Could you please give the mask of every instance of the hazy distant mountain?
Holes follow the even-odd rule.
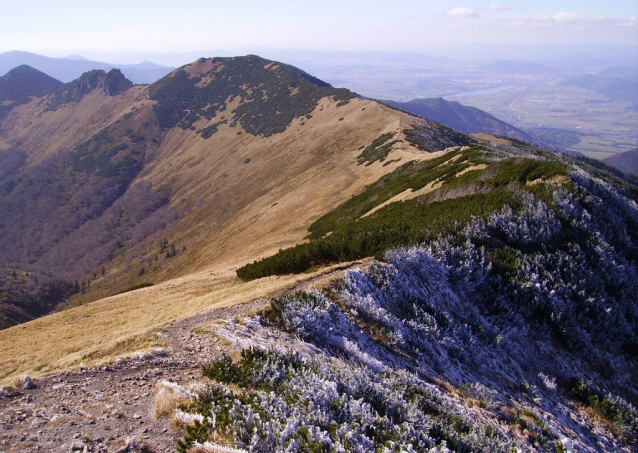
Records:
[[[558,71],[551,67],[540,63],[524,61],[495,61],[482,66],[482,68],[492,72],[501,74],[520,75],[545,75],[554,74],[559,75]]]
[[[624,67],[620,66],[609,68],[597,73],[596,75],[601,76],[611,76],[627,80],[634,81],[634,82],[638,81],[638,68]]]
[[[621,153],[619,153],[604,159],[603,162],[620,170],[624,173],[631,173],[638,176],[638,148],[632,150]]]
[[[505,136],[532,143],[537,143],[538,141],[523,131],[481,110],[474,107],[465,106],[455,101],[448,101],[442,98],[429,98],[427,99],[415,99],[408,102],[382,101],[387,104],[398,108],[465,133],[475,133],[486,132],[492,134]]]
[[[631,81],[612,76],[606,75],[582,74],[570,77],[562,82],[564,85],[577,86],[589,90],[595,91],[604,95],[614,100],[629,100],[638,98],[638,85],[635,81]]]
[[[76,79],[86,72],[97,69],[108,71],[114,68],[120,69],[128,79],[137,84],[145,84],[152,83],[172,71],[174,68],[160,66],[150,62],[145,62],[133,65],[116,65],[82,59],[78,56],[74,55],[67,58],[53,58],[27,52],[17,51],[10,51],[0,55],[0,74],[5,74],[16,66],[28,65],[53,77],[63,82],[69,82]]]
[[[0,118],[16,106],[29,102],[32,96],[42,96],[52,93],[56,87],[63,85],[60,81],[49,76],[27,65],[21,65],[11,70],[7,74],[0,78]]]
[[[11,70],[7,74],[0,78],[0,100],[13,100],[20,96],[27,95],[41,95],[43,90],[46,91],[45,87],[49,87],[62,85],[62,82],[42,72],[27,65],[21,65]]]
[[[60,57],[60,58],[72,60],[87,61],[88,59],[80,55],[74,54],[73,55],[69,55],[65,57]]]

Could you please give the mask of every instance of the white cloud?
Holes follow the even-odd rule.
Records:
[[[513,4],[509,5],[505,5],[498,3],[490,3],[487,8],[488,10],[493,11],[513,10],[515,8]]]
[[[530,16],[521,16],[517,18],[518,21],[537,24],[566,23],[581,24],[604,23],[617,23],[615,24],[631,23],[631,19],[617,19],[602,15],[588,15],[564,11],[560,11],[553,14],[542,14]]]
[[[552,14],[540,14],[536,15],[520,16],[508,21],[508,25],[518,28],[525,29],[547,29],[578,30],[589,30],[592,34],[595,29],[597,33],[604,29],[608,30],[633,29],[638,27],[638,20],[636,17],[624,18],[619,18],[600,15],[588,15],[564,11],[560,11]],[[634,35],[632,42],[636,43]]]
[[[596,22],[608,20],[608,18],[604,16],[600,15],[586,15],[570,12],[563,11],[559,11],[552,15],[553,19],[559,22]]]
[[[478,12],[470,8],[464,7],[458,7],[453,9],[446,12],[446,15],[453,17],[464,17],[475,18],[479,17],[479,16]]]

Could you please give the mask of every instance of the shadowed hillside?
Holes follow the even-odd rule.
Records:
[[[531,143],[537,143],[538,141],[526,133],[483,111],[473,107],[465,106],[455,101],[448,101],[441,98],[432,98],[430,99],[415,99],[408,102],[382,101],[387,104],[436,122],[462,132],[473,134],[484,132],[495,135],[500,135]]]
[[[602,161],[606,164],[616,168],[624,173],[630,173],[634,175],[638,176],[638,149],[634,149],[626,152],[616,154],[605,159]]]
[[[0,78],[0,119],[4,116],[14,107],[28,102],[33,97],[39,97],[53,92],[63,83],[27,65],[22,65],[11,70],[7,74]]]

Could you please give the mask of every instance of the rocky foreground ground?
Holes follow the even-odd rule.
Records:
[[[262,299],[247,304],[217,310],[170,324],[161,332],[169,347],[125,359],[119,359],[109,365],[58,374],[33,381],[32,385],[26,384],[18,391],[4,392],[0,402],[0,452],[149,452],[161,453],[175,451],[177,440],[183,436],[183,429],[173,424],[168,416],[156,418],[155,399],[158,383],[162,381],[174,382],[186,386],[202,380],[201,367],[220,355],[224,347],[215,337],[195,328],[218,319],[229,318],[251,312],[268,303]]]

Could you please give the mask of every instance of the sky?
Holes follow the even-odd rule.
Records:
[[[467,43],[503,44],[508,43],[561,44],[608,44],[638,47],[638,0],[517,0],[503,3],[468,0],[451,1],[405,0],[382,1],[378,0],[230,0],[110,0],[101,2],[81,0],[0,0],[0,52],[15,50],[29,51],[51,56],[61,56],[93,49],[105,52],[145,52],[160,53],[255,47],[328,51],[364,51],[417,52],[436,46]]]

